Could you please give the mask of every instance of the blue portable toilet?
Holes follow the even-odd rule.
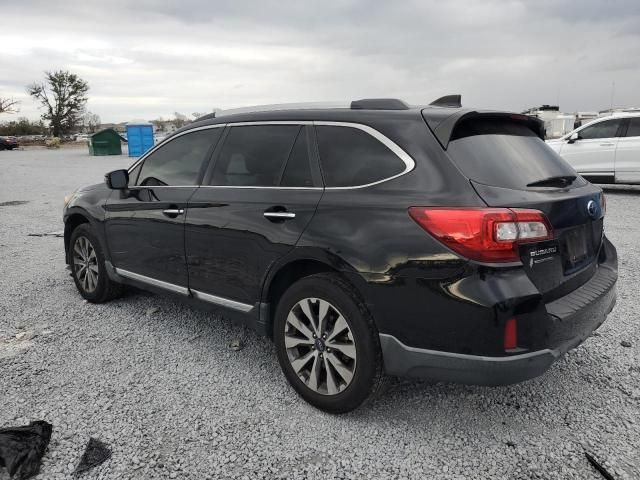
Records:
[[[131,157],[138,157],[142,155],[154,145],[154,139],[153,124],[145,122],[134,122],[126,124],[126,129],[128,145],[128,155]]]

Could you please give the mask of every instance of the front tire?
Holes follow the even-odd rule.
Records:
[[[92,228],[89,224],[80,224],[72,233],[70,239],[70,249],[72,276],[79,293],[88,301],[92,303],[103,303],[121,295],[123,289],[122,285],[111,280],[107,273],[104,254],[99,241]]]
[[[317,408],[330,413],[345,413],[355,409],[376,396],[384,381],[383,365],[378,333],[372,318],[364,304],[350,284],[336,274],[323,273],[306,277],[292,285],[282,297],[277,307],[274,325],[274,338],[279,362],[288,381],[302,398]]]

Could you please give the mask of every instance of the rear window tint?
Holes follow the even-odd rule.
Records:
[[[344,187],[365,185],[389,178],[402,173],[406,167],[405,163],[394,153],[381,142],[369,134],[357,128],[337,126],[317,126],[316,129],[323,176],[327,187]]]
[[[447,149],[449,156],[466,177],[477,182],[489,185],[513,189],[527,189],[528,184],[551,177],[577,175],[571,166],[556,153],[525,124],[506,119],[480,119],[476,118],[461,122],[456,128]],[[578,186],[587,183],[579,176],[571,186]]]
[[[293,187],[313,187],[313,182],[310,160],[308,153],[307,136],[305,130],[301,129],[299,133],[285,167],[280,184],[280,186]]]
[[[463,121],[455,128],[450,141],[466,137],[480,135],[510,135],[530,137],[537,137],[536,133],[529,128],[526,123],[497,118],[485,119],[472,119]]]
[[[278,186],[281,174],[301,127],[297,125],[257,125],[255,126],[235,126],[230,129],[215,165],[210,184],[224,186]]]
[[[626,135],[628,137],[633,137],[640,136],[640,117],[636,118],[631,118],[629,124],[628,129]]]

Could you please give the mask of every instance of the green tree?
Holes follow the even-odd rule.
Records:
[[[18,119],[7,122],[0,123],[0,136],[10,136],[33,135],[41,135],[46,133],[46,128],[42,121],[37,122],[30,122],[26,117],[19,117]]]
[[[40,103],[44,111],[41,119],[49,121],[53,136],[57,137],[72,130],[78,123],[84,110],[87,101],[88,83],[70,72],[61,70],[53,72],[45,72],[45,82],[35,82],[27,87],[27,92]]]

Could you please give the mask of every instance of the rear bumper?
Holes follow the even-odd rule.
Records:
[[[533,378],[542,374],[563,354],[582,343],[596,329],[601,325],[615,305],[616,299],[617,266],[615,262],[601,264],[596,273],[587,283],[567,295],[547,304],[546,308],[550,324],[548,332],[554,339],[553,347],[515,355],[498,357],[462,354],[411,347],[404,344],[394,336],[386,334],[379,334],[386,372],[391,375],[418,377],[450,382],[480,385],[499,385],[512,384]]]
[[[539,376],[546,371],[561,354],[559,351],[547,349],[509,357],[490,357],[443,352],[416,348],[404,345],[393,336],[381,334],[380,339],[386,372],[391,375],[427,378],[432,380],[477,385],[502,385],[515,383]]]

